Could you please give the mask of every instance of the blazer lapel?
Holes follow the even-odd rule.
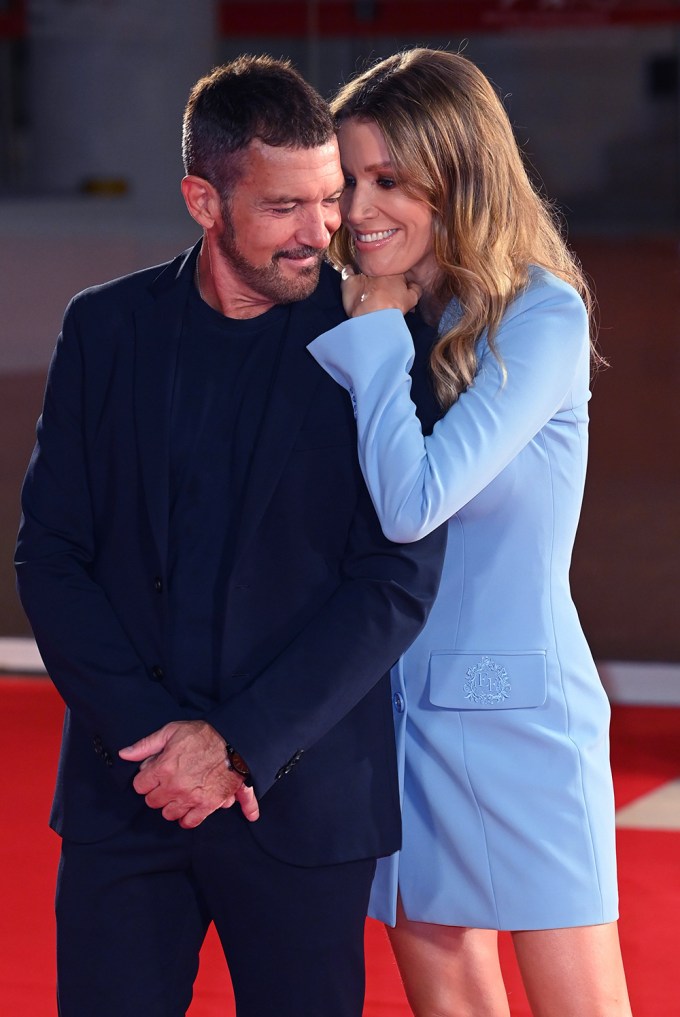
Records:
[[[324,373],[305,347],[317,336],[340,322],[345,317],[338,289],[332,286],[326,273],[316,293],[306,300],[291,305],[291,311],[277,370],[272,382],[271,395],[251,460],[241,512],[236,548],[236,563],[249,541],[253,537],[269,503],[291,452],[311,399]]]
[[[165,565],[167,557],[169,488],[169,434],[171,402],[179,340],[183,322],[183,315],[200,242],[192,250],[185,252],[164,269],[150,287],[151,299],[135,312],[135,409],[139,458],[143,485],[153,536],[161,563]]]

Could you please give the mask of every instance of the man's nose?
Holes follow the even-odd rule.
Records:
[[[298,243],[319,249],[324,249],[328,246],[331,236],[339,227],[341,220],[339,208],[336,204],[332,206],[324,206],[311,212],[306,218],[296,236]]]

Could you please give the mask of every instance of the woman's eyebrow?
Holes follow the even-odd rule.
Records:
[[[369,173],[388,169],[392,170],[392,163],[388,160],[367,165],[363,168],[363,172]]]

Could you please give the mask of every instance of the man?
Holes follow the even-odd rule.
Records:
[[[202,242],[170,263],[83,292],[69,304],[51,367],[37,443],[25,481],[17,560],[20,593],[49,673],[68,705],[52,820],[63,841],[57,892],[59,999],[61,1017],[175,1017],[187,1011],[205,929],[214,920],[229,964],[240,1017],[359,1017],[363,997],[363,923],[375,859],[399,846],[399,814],[387,670],[421,629],[437,587],[445,537],[439,533],[416,545],[394,546],[381,533],[356,462],[354,418],[346,395],[306,353],[307,342],[344,318],[336,275],[323,261],[331,233],[339,226],[338,198],[344,186],[331,119],[322,100],[288,64],[263,58],[241,58],[197,82],[184,118],[185,203],[202,230]]]

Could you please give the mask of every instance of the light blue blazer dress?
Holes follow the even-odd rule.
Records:
[[[510,304],[495,339],[507,376],[482,335],[476,380],[424,438],[410,398],[409,368],[415,352],[401,312],[386,310],[349,320],[317,338],[308,348],[315,358],[350,394],[355,407],[361,466],[386,536],[397,542],[412,542],[447,521],[448,545],[439,595],[424,630],[392,670],[392,691],[402,787],[403,841],[401,852],[379,862],[369,913],[394,925],[398,889],[408,918],[438,924],[509,930],[553,928],[605,923],[617,919],[614,809],[608,738],[610,709],[570,595],[569,569],[586,474],[589,353],[587,314],[575,289],[544,270],[533,267],[528,287]],[[446,328],[458,310],[455,300],[446,310],[440,328]]]

